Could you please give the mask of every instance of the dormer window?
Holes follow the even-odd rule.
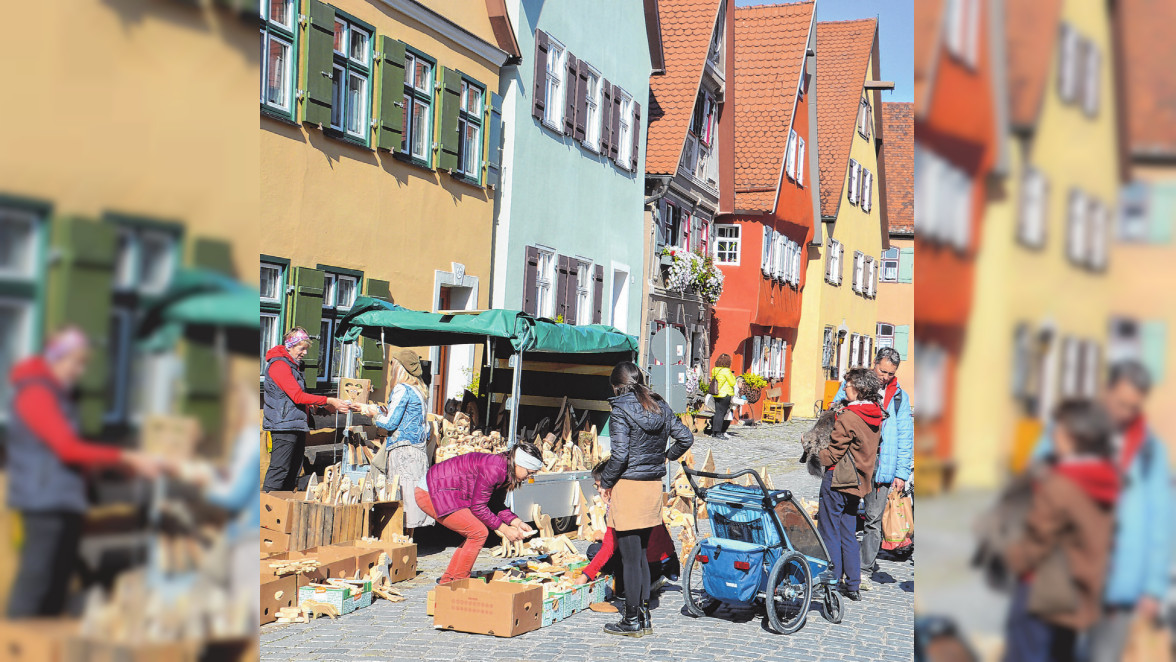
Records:
[[[724,39],[725,17],[725,5],[721,5],[719,11],[719,13],[715,28],[713,32],[708,54],[708,62],[717,70],[721,73],[724,67]]]

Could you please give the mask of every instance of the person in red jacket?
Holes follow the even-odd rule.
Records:
[[[308,423],[309,407],[322,405],[332,412],[345,412],[351,409],[348,404],[337,398],[307,393],[300,363],[310,348],[311,340],[305,329],[296,326],[286,334],[282,344],[271,348],[266,354],[263,370],[264,376],[263,429],[270,432],[272,448],[270,460],[262,490],[268,492],[276,490],[288,491],[296,489],[303,458],[306,436],[310,428]]]
[[[665,525],[652,528],[646,553],[646,557],[650,567],[651,583],[651,590],[655,590],[667,580],[676,580],[680,572],[680,566],[675,546]],[[620,578],[623,570],[620,554],[616,554],[616,531],[610,526],[602,535],[600,540],[591,544],[586,552],[591,561],[576,580],[577,584],[584,584],[604,573]],[[601,490],[600,479],[607,461],[598,464],[593,470],[593,478],[607,505],[608,501],[607,492]],[[624,597],[623,581],[616,581],[616,597]]]
[[[72,326],[50,337],[42,354],[15,363],[9,376],[13,393],[7,439],[8,507],[18,513],[23,532],[22,549],[7,611],[10,619],[55,616],[63,613],[71,575],[75,568],[84,515],[89,505],[86,492],[87,474],[104,469],[120,468],[149,478],[171,468],[164,460],[136,451],[87,442],[78,436],[80,420],[70,394],[83,374],[90,355],[89,341],[82,331]]]

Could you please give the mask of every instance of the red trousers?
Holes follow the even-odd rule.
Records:
[[[417,487],[414,494],[418,506],[428,515],[446,527],[465,537],[465,541],[456,551],[439,583],[444,584],[455,580],[468,578],[478,555],[484,545],[489,533],[488,528],[472,514],[469,508],[464,508],[444,517],[437,517],[429,493]]]

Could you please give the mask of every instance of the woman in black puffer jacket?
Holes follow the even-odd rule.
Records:
[[[662,398],[646,387],[641,371],[633,362],[621,362],[612,371],[610,382],[616,395],[611,401],[610,435],[611,455],[601,475],[601,489],[611,497],[607,518],[609,526],[615,530],[623,564],[623,577],[626,599],[622,621],[605,625],[605,633],[639,637],[652,633],[651,617],[648,609],[650,574],[646,554],[650,533],[654,527],[661,526],[663,501],[661,480],[666,474],[665,461],[679,459],[693,443],[693,436]],[[675,443],[667,450],[667,440],[672,437]]]

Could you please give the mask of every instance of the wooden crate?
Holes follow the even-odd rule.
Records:
[[[290,550],[300,550],[358,539],[367,535],[364,527],[367,522],[367,504],[337,505],[328,505],[298,500],[292,502]]]

